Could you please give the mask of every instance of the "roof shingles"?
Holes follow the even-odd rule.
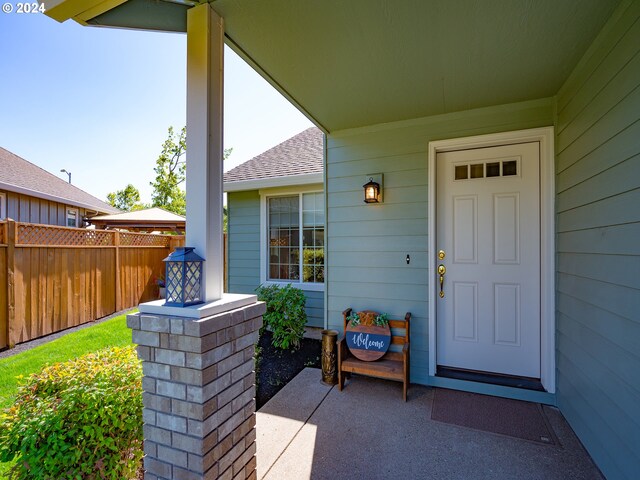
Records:
[[[70,205],[93,209],[101,213],[120,213],[119,210],[32,163],[0,147],[0,189],[23,192],[27,190],[31,196],[38,197],[42,196],[57,199],[57,201]]]
[[[234,168],[224,174],[224,183],[231,182],[252,180],[318,173],[323,173],[323,133],[317,128],[311,127],[274,147]]]

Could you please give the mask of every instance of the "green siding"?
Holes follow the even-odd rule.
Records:
[[[228,268],[228,292],[233,293],[255,294],[255,290],[260,284],[260,197],[257,190],[240,192],[230,192],[227,199],[229,216],[228,221],[228,252],[227,256]],[[308,317],[307,325],[317,327],[324,327],[324,292],[306,291],[306,310]]]
[[[557,399],[560,409],[607,478],[636,478],[640,457],[640,278],[640,71],[640,2],[623,2],[558,94],[556,131],[557,207]]]
[[[260,244],[260,198],[257,191],[249,191],[247,192],[230,192],[227,197],[228,211],[228,252],[227,257],[228,267],[228,289],[230,293],[255,294],[255,290],[260,284],[260,262],[259,258]]]
[[[433,140],[499,132],[552,125],[554,118],[554,99],[541,100],[500,106],[334,133],[327,138],[327,191],[328,293],[328,327],[342,330],[342,312],[345,308],[370,309],[386,312],[401,319],[408,310],[412,313],[411,373],[413,382],[426,384],[428,380],[428,252],[427,185],[428,143]],[[384,173],[384,203],[380,205],[364,205],[362,186],[370,173]],[[410,265],[406,264],[406,254],[411,256]]]
[[[305,291],[306,297],[306,302],[307,324],[313,327],[324,328],[324,292],[320,291]]]

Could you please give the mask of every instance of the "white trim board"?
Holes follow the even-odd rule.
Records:
[[[540,142],[540,178],[541,268],[541,383],[548,393],[555,393],[556,386],[555,363],[555,239],[554,210],[555,203],[554,150],[554,127],[540,128],[428,142],[428,249],[429,253],[428,266],[429,338],[429,376],[434,378],[436,370],[436,280],[435,272],[436,258],[436,154],[442,152],[532,142]]]

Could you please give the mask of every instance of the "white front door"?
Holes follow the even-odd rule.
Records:
[[[539,142],[438,153],[436,159],[437,184],[436,253],[444,251],[444,259],[436,258],[436,270],[441,264],[446,270],[440,292],[440,276],[435,272],[438,291],[436,298],[437,366],[534,378],[540,378],[540,164]]]

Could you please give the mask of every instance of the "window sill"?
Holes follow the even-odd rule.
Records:
[[[290,281],[281,281],[267,280],[262,282],[262,285],[278,285],[283,287],[289,284],[304,291],[319,291],[324,292],[325,288],[325,284],[315,283],[305,283]]]

